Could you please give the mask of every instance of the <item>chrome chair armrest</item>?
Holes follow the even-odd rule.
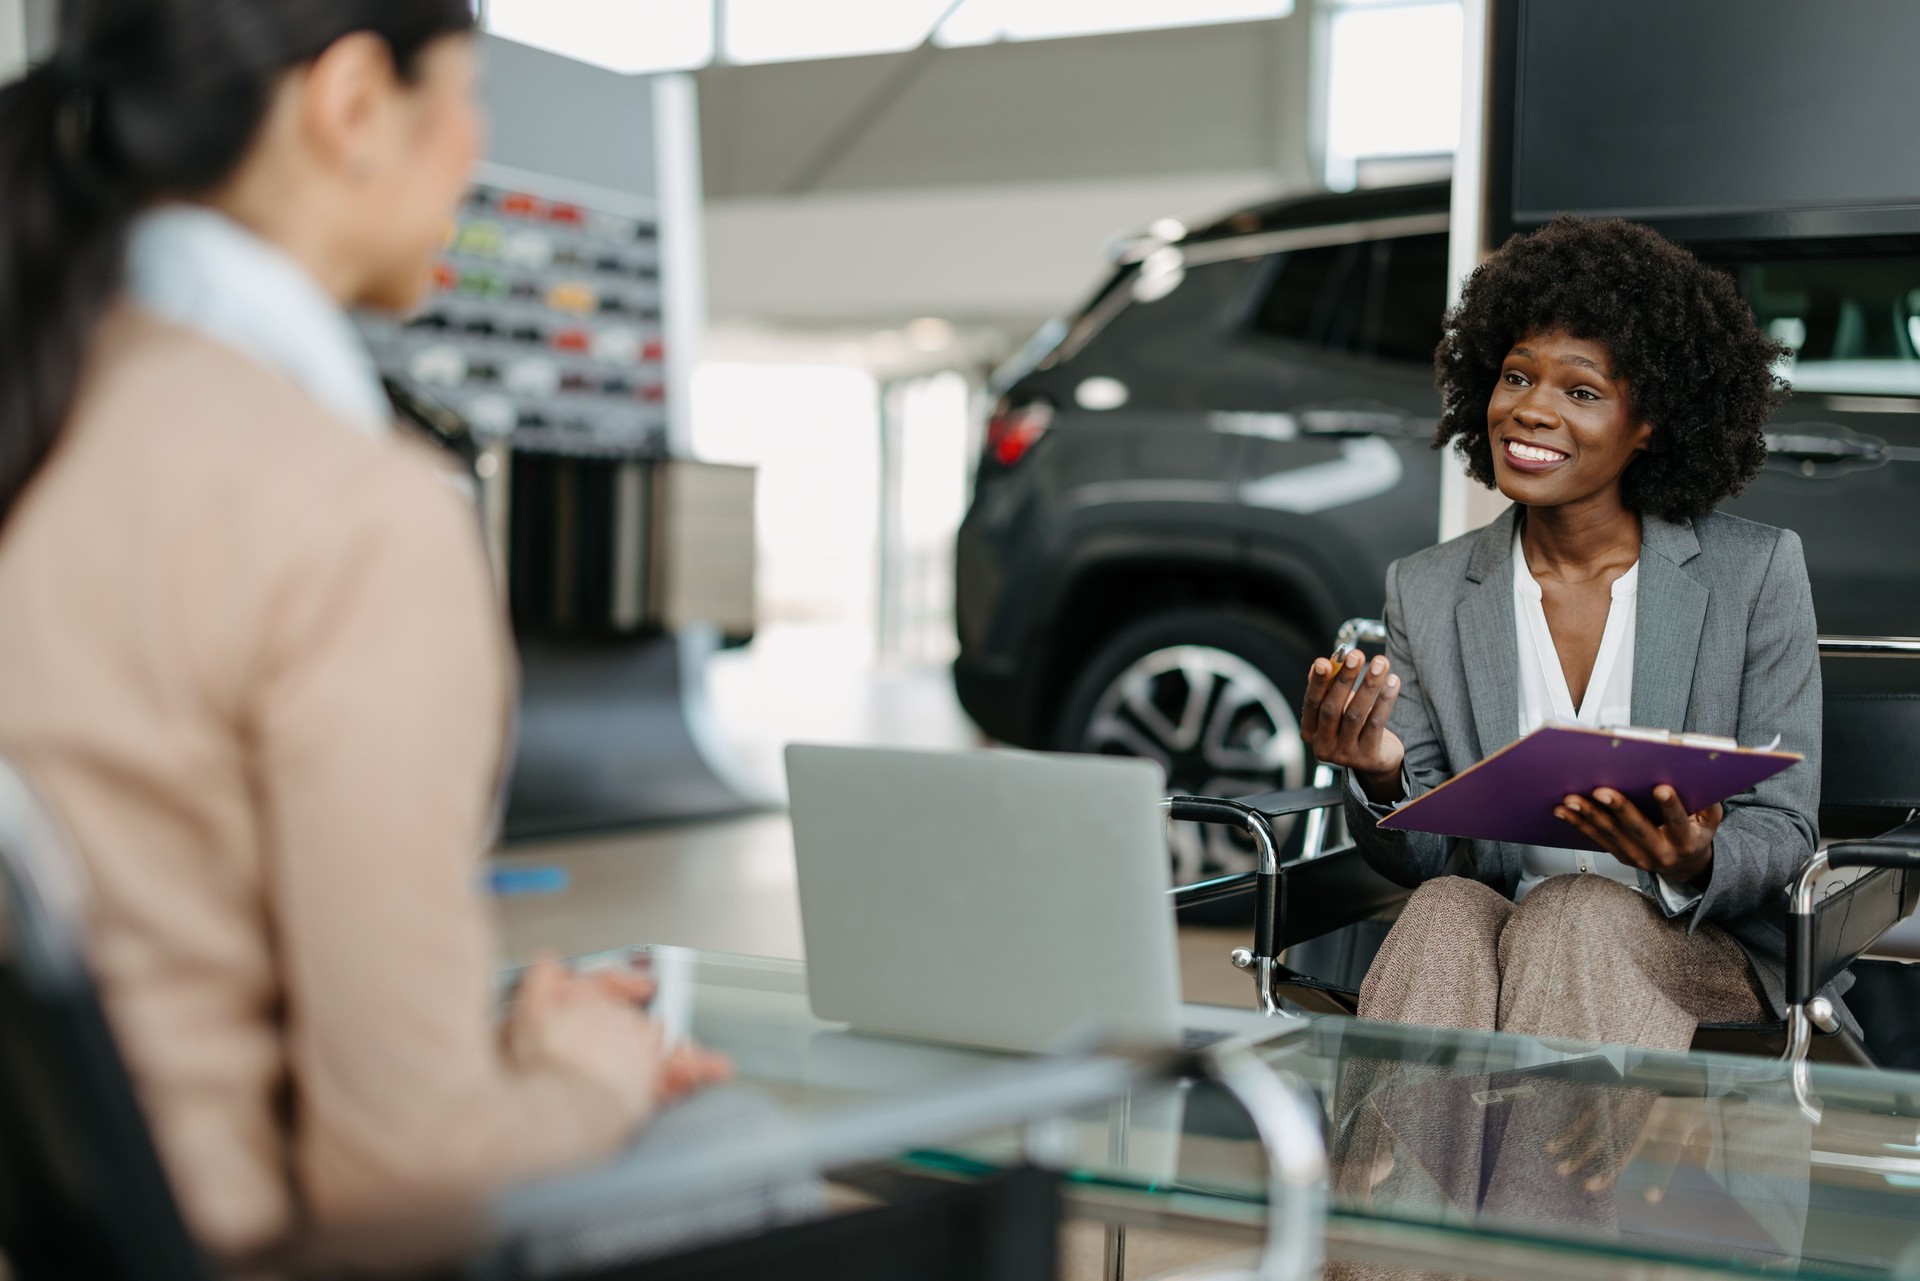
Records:
[[[1254,810],[1270,819],[1340,807],[1344,802],[1345,793],[1331,782],[1321,783],[1316,781],[1313,787],[1277,791],[1238,798],[1232,803]]]
[[[1269,816],[1244,803],[1224,799],[1176,796],[1163,803],[1171,819],[1234,826],[1246,832],[1256,845],[1257,871],[1248,875],[1255,890],[1255,943],[1242,968],[1252,969],[1256,984],[1256,1008],[1269,1017],[1284,1014],[1274,994],[1272,980],[1276,959],[1275,928],[1278,899],[1278,842]],[[1218,878],[1172,891],[1176,907],[1220,898],[1244,888],[1239,878]],[[1240,966],[1242,958],[1236,953],[1235,963]]]
[[[1816,927],[1818,906],[1817,886],[1822,877],[1832,870],[1851,868],[1875,868],[1920,871],[1920,819],[1871,839],[1837,844],[1815,852],[1789,888],[1789,927],[1787,945],[1787,998],[1789,1012],[1812,1005],[1827,976],[1817,971]],[[1792,1029],[1790,1025],[1789,1054],[1794,1058]]]
[[[1232,874],[1177,888],[1171,892],[1176,908],[1193,906],[1253,890],[1255,897],[1254,946],[1235,950],[1232,958],[1236,967],[1251,971],[1256,987],[1256,1008],[1269,1017],[1287,1016],[1275,993],[1280,951],[1281,874],[1273,818],[1303,813],[1324,821],[1308,831],[1309,853],[1317,855],[1325,832],[1324,818],[1329,810],[1344,803],[1344,793],[1317,778],[1315,787],[1274,792],[1234,800],[1185,796],[1173,796],[1163,803],[1170,819],[1232,826],[1246,832],[1255,844],[1258,862],[1255,872]]]
[[[1270,875],[1278,869],[1278,840],[1269,816],[1238,800],[1174,795],[1161,802],[1170,819],[1236,827],[1246,833],[1255,843],[1259,875]]]
[[[1816,852],[1790,885],[1786,970],[1787,994],[1786,1045],[1782,1058],[1790,1065],[1794,1095],[1806,1117],[1817,1123],[1822,1110],[1810,1087],[1808,1057],[1814,1031],[1830,1035],[1841,1032],[1836,1010],[1819,991],[1834,970],[1850,962],[1856,952],[1871,944],[1858,937],[1829,941],[1827,962],[1821,962],[1819,881],[1828,871],[1847,868],[1884,869],[1841,892],[1865,896],[1866,933],[1875,935],[1911,912],[1916,902],[1916,877],[1920,875],[1920,821],[1912,821],[1874,839],[1838,844]],[[1908,873],[1901,881],[1890,881],[1887,874],[1896,871]],[[1858,900],[1849,902],[1844,914],[1851,919]]]

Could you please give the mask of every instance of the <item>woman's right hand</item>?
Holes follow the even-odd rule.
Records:
[[[641,975],[606,971],[575,973],[550,956],[529,965],[521,978],[506,1029],[507,1049],[521,1064],[562,1067],[582,1073],[626,1102],[636,1114],[650,1113],[657,1105],[731,1075],[731,1066],[724,1057],[687,1043],[665,1051],[660,1026],[639,1008],[652,995],[653,983]]]
[[[1303,739],[1321,763],[1349,768],[1369,798],[1383,804],[1402,800],[1401,774],[1404,757],[1403,742],[1386,726],[1401,685],[1384,653],[1370,662],[1357,650],[1349,652],[1338,666],[1329,658],[1314,661],[1302,706],[1301,727]]]

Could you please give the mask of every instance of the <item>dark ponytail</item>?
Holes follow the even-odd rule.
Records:
[[[204,193],[232,174],[245,156],[283,74],[314,59],[343,36],[366,30],[384,38],[402,75],[412,74],[423,51],[441,36],[472,29],[469,0],[64,0],[59,45],[51,61],[0,90],[0,525],[52,449],[71,410],[92,334],[120,288],[127,234],[135,215],[158,199]]]

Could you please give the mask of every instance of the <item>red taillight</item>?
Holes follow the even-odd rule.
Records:
[[[1036,401],[1014,408],[1001,407],[988,423],[987,452],[999,465],[1010,466],[1016,464],[1028,453],[1050,426],[1053,415],[1052,407],[1043,401]]]

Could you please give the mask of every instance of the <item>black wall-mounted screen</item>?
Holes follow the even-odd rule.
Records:
[[[1493,207],[1499,237],[1564,212],[1633,217],[1687,240],[1731,240],[1920,234],[1920,0],[1499,0],[1494,72]]]

